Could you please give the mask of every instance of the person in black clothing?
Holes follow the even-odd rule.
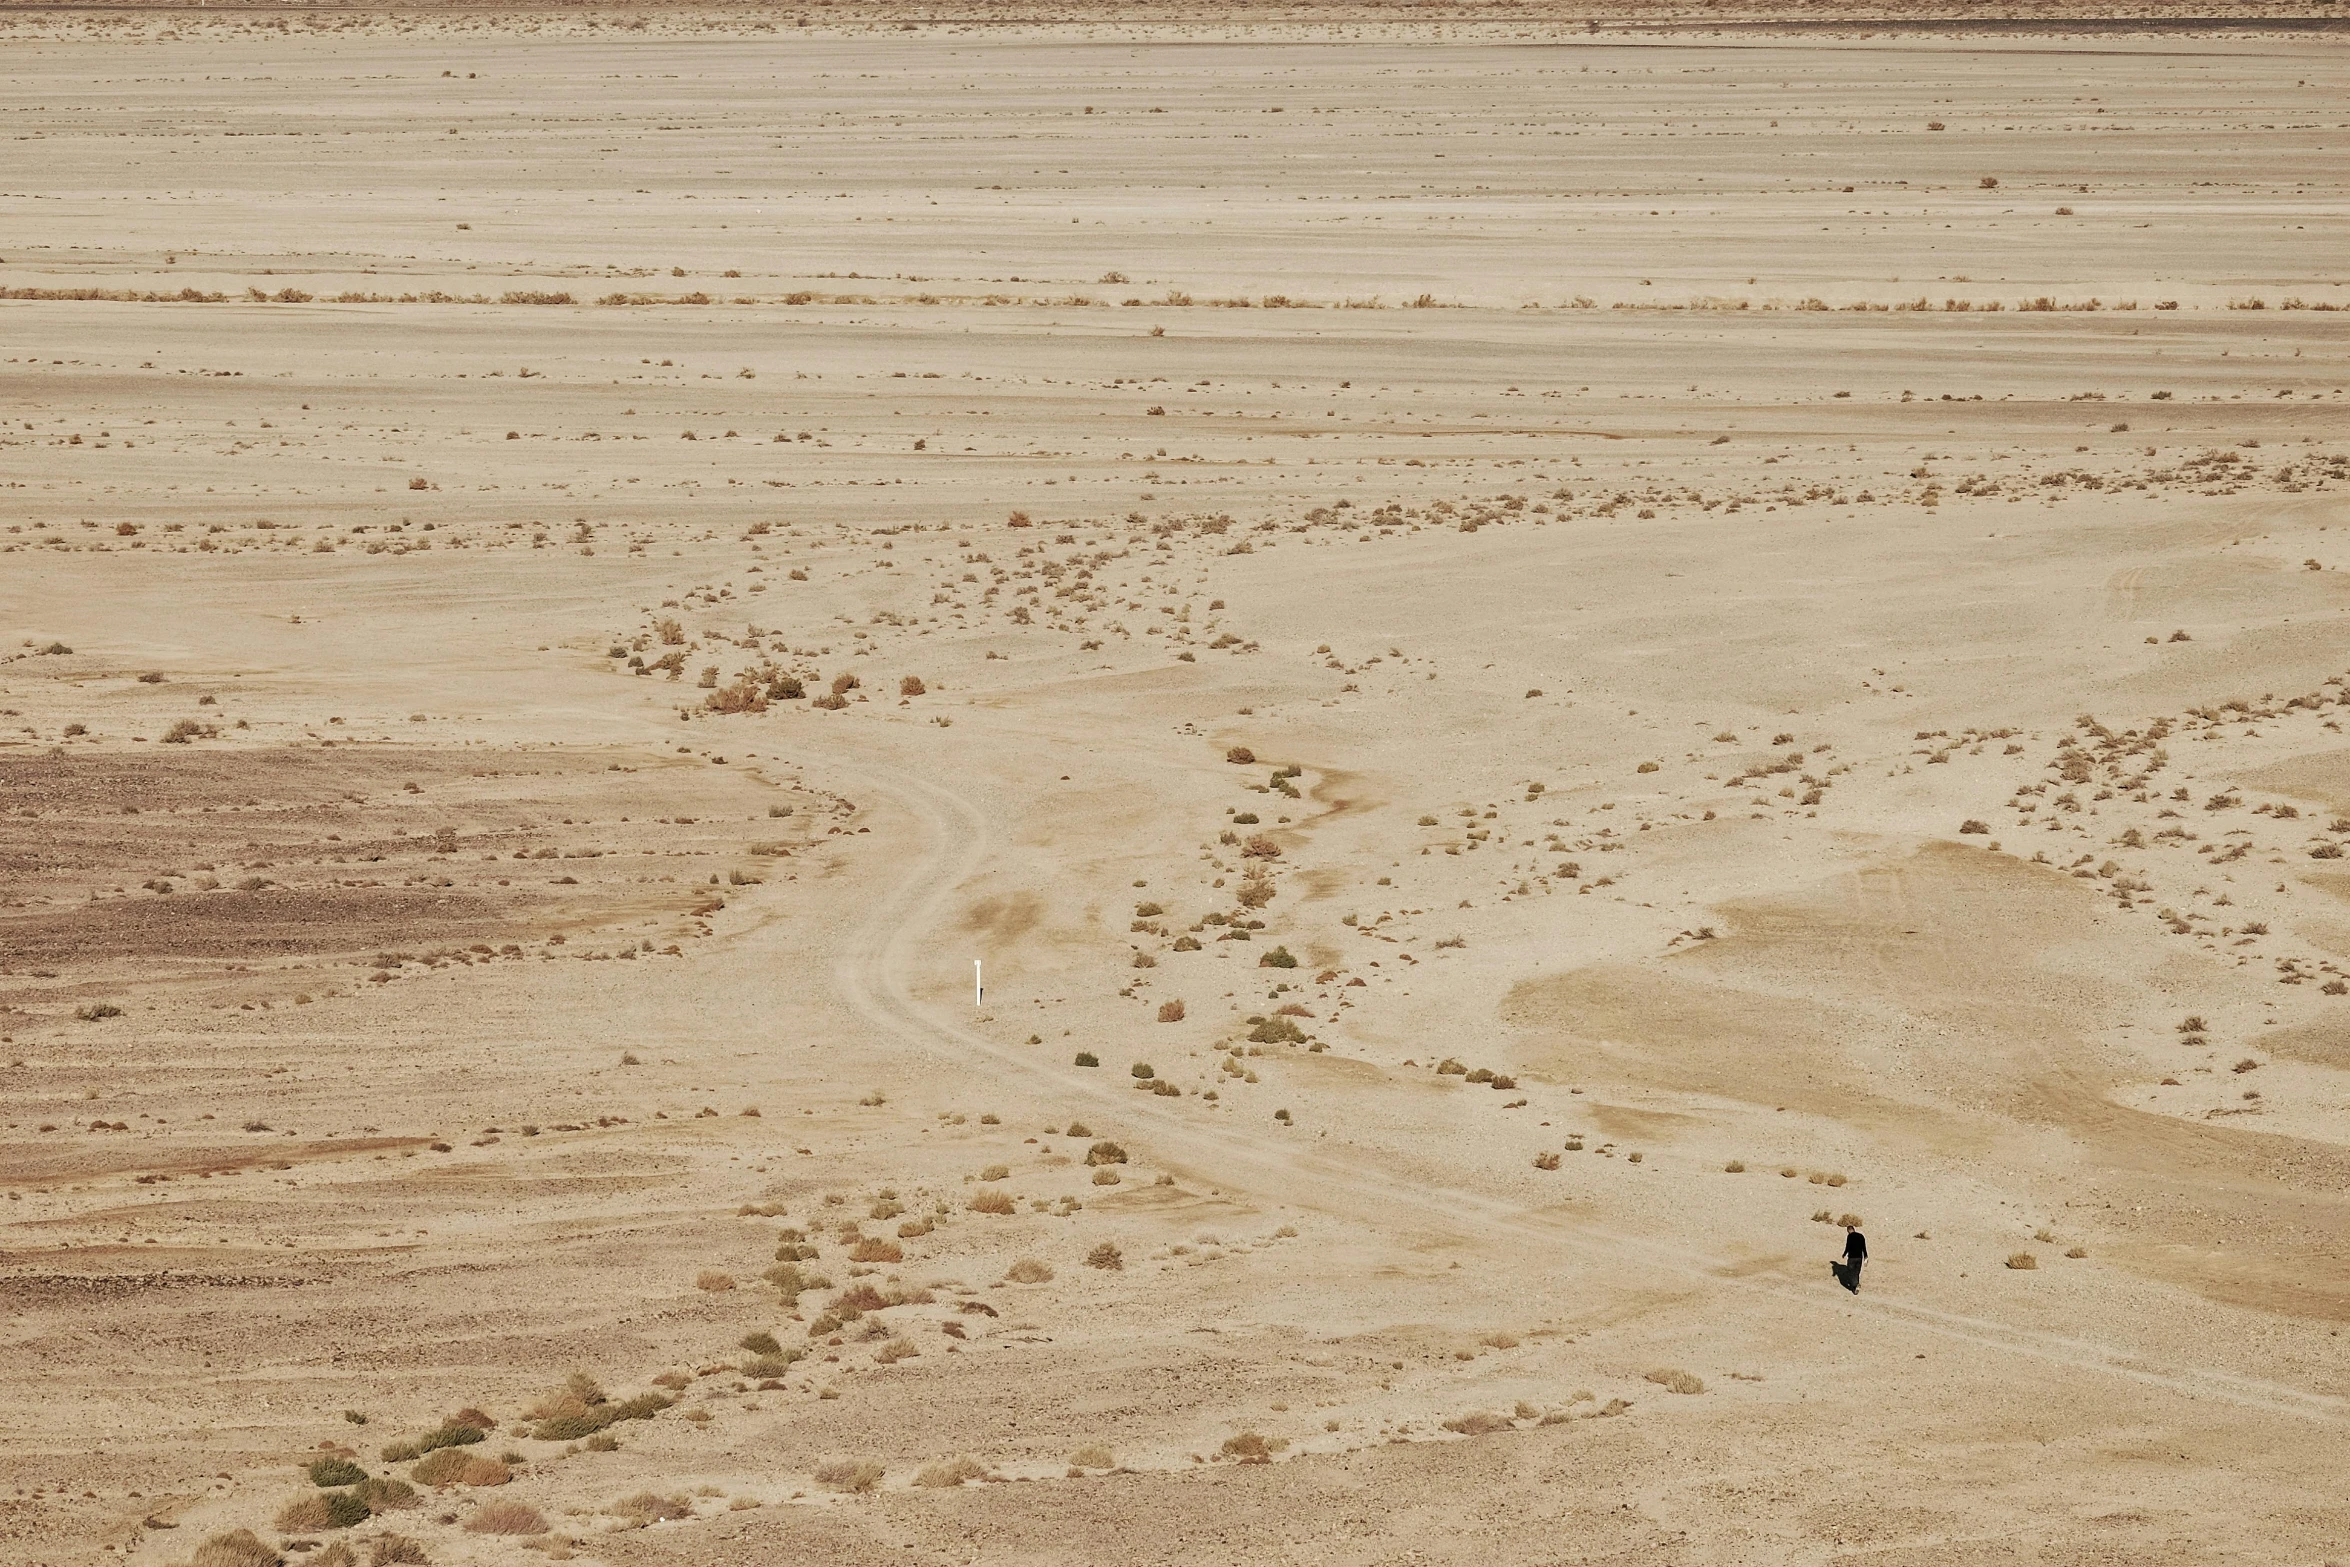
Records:
[[[1857,1293],[1861,1270],[1868,1254],[1865,1237],[1857,1227],[1848,1230],[1842,1261],[1830,1265],[1838,1281],[1850,1292]]]

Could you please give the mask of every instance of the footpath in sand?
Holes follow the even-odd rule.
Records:
[[[2350,447],[2344,55],[2334,34],[1515,36],[1509,28],[799,31],[783,25],[9,15],[0,34],[0,613],[0,1558],[31,1563],[713,1563],[2322,1561],[2348,1536],[2350,1173]],[[1872,1253],[1857,1296],[1829,1277],[1849,1217]]]

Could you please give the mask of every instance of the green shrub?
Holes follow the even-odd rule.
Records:
[[[756,1355],[772,1355],[780,1351],[780,1343],[771,1333],[761,1330],[744,1335],[739,1341],[739,1347]]]
[[[328,1488],[358,1485],[368,1478],[366,1472],[353,1463],[343,1458],[330,1456],[313,1461],[307,1468],[308,1477],[314,1486]]]
[[[1075,1055],[1074,1063],[1077,1067],[1086,1068],[1098,1067],[1100,1063],[1097,1055],[1089,1051],[1080,1051]]]
[[[1307,1037],[1289,1017],[1275,1016],[1260,1023],[1250,1031],[1247,1037],[1252,1043],[1301,1043]]]
[[[1258,967],[1292,969],[1298,966],[1296,958],[1288,952],[1285,946],[1278,945],[1273,949],[1260,955]]]
[[[1149,1080],[1155,1076],[1155,1071],[1148,1063],[1135,1062],[1130,1069],[1132,1077],[1138,1080]]]

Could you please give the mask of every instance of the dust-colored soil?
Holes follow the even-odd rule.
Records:
[[[2249,7],[1907,16],[1656,10],[1423,10],[721,14],[657,8],[0,12],[0,908],[0,1559],[17,1563],[1021,1562],[2324,1562],[2350,1534],[2350,868],[2349,74],[2338,32]],[[1830,1277],[1850,1220],[1870,1241],[1857,1295]]]

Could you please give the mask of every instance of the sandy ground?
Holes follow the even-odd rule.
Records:
[[[300,1562],[2269,1562],[2344,1560],[2350,1297],[2350,507],[2350,73],[2334,33],[1642,38],[1556,32],[838,29],[583,20],[97,18],[25,13],[0,23],[0,1223],[0,1559],[177,1564],[233,1529]],[[1857,1295],[1829,1275],[1849,1215],[1871,1240]]]

